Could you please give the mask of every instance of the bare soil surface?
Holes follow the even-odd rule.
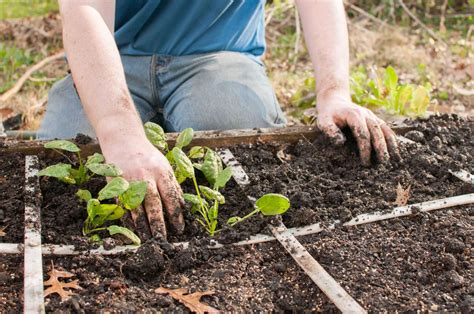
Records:
[[[456,170],[460,169],[471,170],[474,163],[472,134],[473,122],[445,116],[449,118],[440,122],[442,130],[451,129],[456,135],[447,136],[450,131],[443,131],[444,142],[435,154],[429,145],[417,143],[413,144],[400,144],[401,161],[393,157],[387,164],[376,164],[367,168],[361,165],[358,156],[355,141],[348,136],[348,143],[340,147],[331,146],[322,134],[312,142],[304,139],[293,145],[259,144],[255,146],[243,146],[232,149],[235,156],[241,163],[252,181],[246,189],[248,195],[259,197],[266,193],[280,193],[287,196],[291,202],[291,210],[283,216],[284,223],[289,227],[300,226],[318,222],[332,222],[336,220],[347,221],[362,213],[390,210],[395,207],[397,185],[400,183],[403,188],[410,187],[409,204],[474,192],[471,185],[466,185],[449,173],[449,169]],[[434,118],[414,125],[418,126],[406,135],[411,137],[418,127],[434,137],[439,128],[437,124],[440,119]]]
[[[11,243],[23,243],[24,225],[24,183],[25,179],[24,166],[24,156],[20,154],[14,154],[12,155],[0,155],[0,228],[5,234],[5,236],[0,236],[0,242]]]
[[[0,255],[0,313],[18,313],[22,311],[23,305],[23,257],[16,256]]]
[[[213,290],[215,295],[202,298],[203,302],[223,311],[261,312],[266,311],[313,311],[338,312],[335,307],[303,272],[296,265],[288,254],[275,242],[241,248],[228,248],[221,250],[211,250],[195,247],[185,250],[173,250],[164,243],[149,242],[136,254],[118,258],[91,256],[79,256],[71,258],[54,258],[55,265],[75,273],[84,290],[77,291],[77,295],[72,299],[61,304],[57,296],[48,297],[47,310],[122,311],[154,310],[171,311],[187,311],[181,304],[167,296],[158,295],[153,290],[161,286],[172,288],[186,287],[189,292]],[[472,226],[473,207],[440,211],[428,214],[421,213],[411,217],[344,229],[338,229],[302,238],[303,244],[322,265],[362,306],[371,311],[411,311],[420,310],[469,312],[473,310],[472,265]],[[44,265],[51,265],[48,258]]]

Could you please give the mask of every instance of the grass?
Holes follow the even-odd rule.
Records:
[[[46,15],[50,13],[58,11],[58,4],[57,0],[0,0],[0,20],[22,18],[29,17]]]
[[[27,67],[34,64],[42,58],[42,55],[27,50],[21,49],[11,45],[0,43],[0,73],[2,73],[0,80],[0,93],[2,93],[11,87],[14,83],[21,75],[23,71],[21,68]]]

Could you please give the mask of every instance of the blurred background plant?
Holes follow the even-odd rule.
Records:
[[[454,112],[466,116],[474,116],[474,71],[472,34],[474,30],[474,0],[346,0],[350,38],[351,60],[351,84],[352,100],[356,103],[371,108],[385,119],[394,120],[425,115],[431,112]],[[67,67],[64,58],[52,58],[26,78],[20,89],[5,97],[5,92],[11,89],[28,69],[50,56],[62,51],[61,24],[56,0],[0,0],[0,118],[9,129],[35,129],[39,126],[47,100],[47,93],[54,82],[66,75]],[[310,123],[311,119],[304,114],[316,104],[315,82],[309,57],[306,50],[298,14],[293,0],[267,0],[265,21],[268,48],[264,58],[278,98],[289,119],[290,124]]]

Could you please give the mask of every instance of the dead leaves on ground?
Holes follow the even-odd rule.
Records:
[[[408,202],[410,195],[410,191],[411,187],[410,184],[407,188],[403,188],[403,186],[399,183],[398,183],[396,191],[396,199],[394,203],[399,206],[405,206]]]
[[[161,294],[169,294],[170,296],[184,305],[191,311],[199,314],[210,313],[218,313],[219,311],[212,307],[200,302],[201,296],[211,295],[215,293],[213,291],[195,292],[187,295],[187,288],[169,289],[162,287],[159,288],[155,289],[155,292]]]
[[[52,264],[51,269],[48,273],[50,277],[48,280],[44,281],[44,286],[50,286],[44,292],[44,297],[56,293],[61,297],[61,301],[65,301],[75,294],[75,293],[69,289],[82,289],[78,284],[78,280],[74,280],[69,282],[61,282],[59,278],[70,278],[76,275],[66,271],[62,271],[54,269],[54,264]]]

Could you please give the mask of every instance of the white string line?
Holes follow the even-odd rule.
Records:
[[[39,199],[36,194],[39,193],[39,181],[36,175],[38,171],[38,156],[27,155],[25,158],[25,220],[24,246],[24,313],[44,313],[43,271],[42,258],[41,233],[41,218],[40,207],[38,203]]]

